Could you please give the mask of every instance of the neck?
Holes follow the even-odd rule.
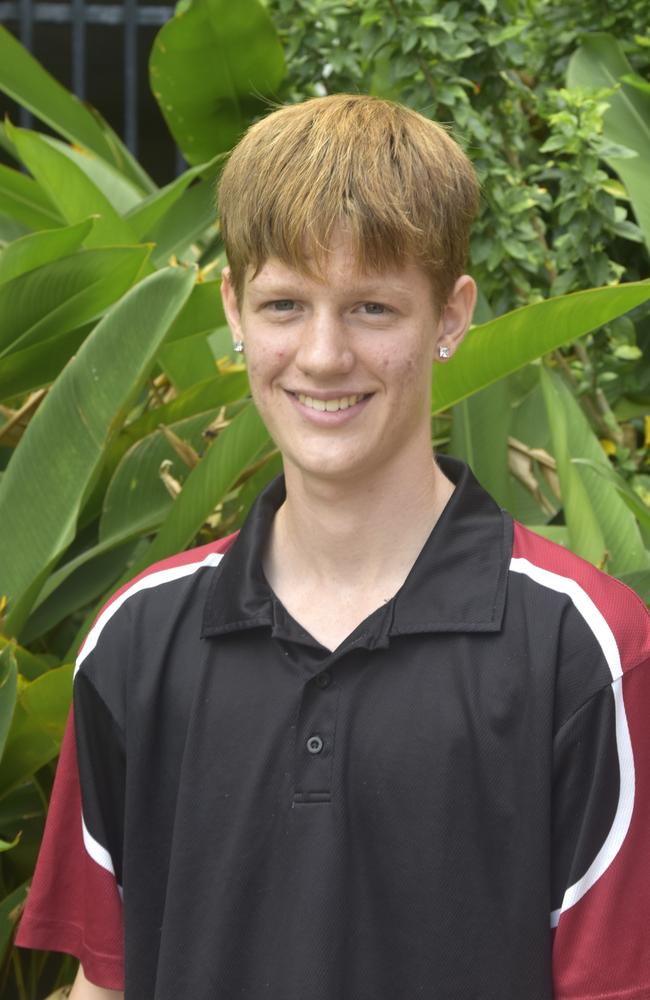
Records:
[[[286,463],[285,470],[287,497],[275,518],[265,562],[265,572],[272,586],[281,590],[292,580],[346,593],[380,588],[395,592],[403,582],[453,491],[453,486],[434,462],[428,445],[419,462],[396,460],[389,470],[383,470],[373,478],[351,479],[345,482],[315,478]],[[399,547],[392,544],[398,537]]]

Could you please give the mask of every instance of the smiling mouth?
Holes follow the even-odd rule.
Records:
[[[368,398],[370,394],[355,394],[326,400],[318,399],[302,393],[291,393],[300,403],[308,408],[313,409],[319,412],[334,412],[347,409]]]

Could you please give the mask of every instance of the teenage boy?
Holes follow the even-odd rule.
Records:
[[[229,266],[223,273],[223,301],[237,350],[245,352],[253,397],[284,458],[284,475],[263,491],[239,535],[195,549],[153,567],[109,601],[80,651],[73,722],[66,736],[39,864],[18,939],[21,945],[70,951],[82,961],[72,1000],[100,1000],[125,987],[128,1000],[416,1000],[639,1000],[650,996],[649,734],[650,634],[648,613],[636,595],[592,566],[511,522],[460,463],[430,454],[431,368],[450,362],[471,321],[476,285],[463,271],[478,189],[470,163],[444,130],[411,110],[371,97],[337,95],[278,110],[251,128],[232,154],[220,187],[220,219]]]

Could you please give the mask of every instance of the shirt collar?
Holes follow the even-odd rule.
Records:
[[[507,573],[512,547],[512,520],[482,488],[464,463],[446,456],[437,456],[436,460],[444,473],[455,485],[455,490],[425,544],[402,587],[390,602],[372,616],[374,627],[361,633],[360,644],[370,647],[388,644],[389,636],[433,632],[495,632],[500,630],[504,611]],[[210,587],[204,610],[202,636],[209,637],[257,627],[270,627],[274,635],[283,637],[289,617],[269,587],[262,569],[262,555],[275,513],[285,498],[284,478],[280,475],[270,483],[257,499],[235,541],[225,555]]]

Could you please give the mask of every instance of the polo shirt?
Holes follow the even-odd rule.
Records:
[[[264,578],[261,555],[285,486],[279,477],[260,495],[239,534],[158,563],[116,594],[100,614],[80,652],[74,684],[74,709],[64,742],[39,861],[18,936],[19,946],[68,951],[80,957],[89,980],[110,988],[125,988],[127,1000],[416,1000],[639,1000],[650,997],[650,736],[650,617],[640,599],[623,584],[516,523],[485,493],[464,464],[438,457],[455,490],[399,592],[358,626],[334,652],[323,647],[284,609]],[[388,527],[384,543],[389,554],[400,544]]]

